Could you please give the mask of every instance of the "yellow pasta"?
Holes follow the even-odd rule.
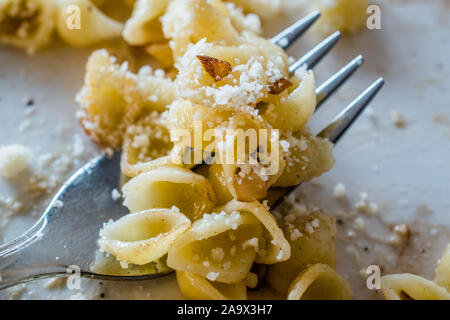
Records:
[[[126,23],[123,32],[123,37],[130,45],[143,45],[152,42],[159,42],[164,41],[164,37],[161,24],[158,19],[165,11],[170,0],[137,0],[135,4],[132,16]]]
[[[284,236],[283,232],[279,227],[275,219],[267,209],[258,202],[241,202],[234,200],[232,200],[223,207],[224,212],[245,212],[253,214],[262,224],[264,226],[262,238],[258,248],[257,255],[255,259],[255,263],[268,264],[272,264],[288,260],[291,255],[291,248],[289,243]]]
[[[38,49],[48,44],[50,40],[55,27],[54,16],[56,10],[56,6],[53,0],[2,0],[0,3],[0,43],[8,44],[21,49],[25,49],[27,53],[32,54]]]
[[[77,99],[81,103],[80,122],[87,134],[95,141],[107,147],[122,148],[121,170],[130,180],[123,185],[124,204],[131,213],[114,222],[106,224],[100,233],[99,246],[102,252],[94,265],[99,272],[119,274],[137,274],[175,269],[180,289],[187,299],[247,299],[246,285],[256,287],[255,273],[249,273],[253,265],[270,265],[267,280],[278,291],[292,299],[323,298],[344,299],[351,298],[351,291],[345,281],[333,270],[335,263],[335,220],[320,213],[287,215],[281,228],[267,206],[270,188],[292,186],[317,176],[333,167],[332,144],[310,134],[306,126],[316,106],[315,81],[312,71],[300,70],[294,75],[290,74],[287,54],[278,46],[258,35],[261,31],[260,16],[267,18],[279,12],[281,1],[255,0],[246,1],[198,0],[122,0],[109,7],[106,0],[63,0],[60,5],[58,17],[58,32],[71,45],[84,46],[121,35],[129,45],[139,46],[153,57],[145,57],[169,73],[145,65],[136,73],[130,72],[127,63],[120,64],[105,50],[96,51],[89,57],[84,85]],[[83,36],[83,28],[77,33],[63,28],[67,13],[62,6],[80,3],[82,11],[91,10],[84,23],[92,27],[91,34]],[[137,56],[132,65],[139,63]]]
[[[242,281],[232,284],[225,284],[217,282],[211,282],[199,275],[193,273],[181,271],[176,272],[177,281],[181,291],[186,298],[192,300],[246,300],[247,298],[246,286]]]
[[[162,123],[158,113],[154,112],[149,115],[141,119],[135,124],[128,126],[122,149],[121,162],[121,169],[123,173],[129,177],[133,177],[139,174],[156,168],[162,166],[166,166],[172,164],[170,155],[173,145],[170,140],[170,135],[166,126]]]
[[[207,42],[204,39],[191,46],[184,56],[179,59],[177,66],[179,72],[176,82],[180,89],[182,97],[196,103],[223,109],[245,111],[254,115],[258,115],[257,104],[268,99],[271,86],[278,80],[290,77],[288,71],[287,56],[282,49],[270,42],[255,36],[247,35],[244,37],[234,38],[221,41],[215,44]],[[229,74],[216,81],[205,69],[202,62],[198,59],[198,55],[219,59],[224,64],[228,64],[231,70]]]
[[[225,178],[222,166],[218,164],[212,164],[209,169],[209,179],[214,189],[216,196],[218,204],[221,205],[225,204],[233,199],[233,195],[230,193],[227,182]]]
[[[100,236],[99,245],[102,250],[111,254],[121,261],[138,265],[143,265],[154,261],[167,254],[170,247],[177,238],[190,227],[191,223],[189,219],[179,212],[178,209],[173,208],[171,209],[154,209],[131,214],[125,216],[113,223],[106,224],[100,232]]]
[[[387,300],[450,300],[450,293],[445,288],[440,286],[434,282],[413,274],[397,274],[395,275],[387,275],[382,277],[381,280],[382,290]]]
[[[297,185],[303,182],[319,176],[325,172],[330,170],[335,164],[335,160],[332,153],[333,148],[333,144],[326,140],[312,135],[304,130],[291,135],[285,140],[289,145],[289,150],[284,153],[286,160],[286,165],[283,172],[274,184],[277,187],[284,187]]]
[[[206,214],[200,219],[194,222],[191,228],[177,240],[173,246],[169,250],[167,263],[170,267],[178,271],[186,271],[200,275],[211,281],[215,281],[229,284],[241,281],[245,278],[251,267],[256,255],[256,244],[262,233],[262,229],[260,223],[252,214],[235,212],[229,214],[225,212]]]
[[[129,72],[126,64],[119,65],[116,59],[105,50],[97,50],[90,57],[87,64],[84,84],[77,98],[81,105],[81,111],[79,115],[80,122],[84,130],[94,141],[110,147],[117,148],[121,146],[126,128],[134,123],[139,116],[155,111],[163,111],[176,95],[176,90],[171,80],[155,76],[152,72],[136,74]]]
[[[267,275],[267,281],[280,293],[285,294],[294,278],[310,264],[326,264],[333,268],[335,265],[335,240],[336,230],[335,219],[325,215],[319,211],[315,211],[308,214],[304,214],[291,209],[292,212],[286,217],[283,229],[285,237],[289,242],[291,246],[291,256],[289,260],[270,266]]]
[[[138,85],[136,77],[132,73],[123,70],[114,57],[110,56],[106,50],[98,50],[91,55],[86,66],[86,72],[84,85],[77,98],[81,105],[80,122],[86,133],[95,141],[115,148],[121,145],[126,127],[132,124],[139,114],[141,110],[143,102],[143,98]]]
[[[151,171],[140,174],[133,178],[123,186],[122,190],[125,197],[124,204],[132,213],[154,208],[169,208],[175,206],[190,219],[194,221],[213,208],[215,204],[215,196],[211,184],[202,176],[194,173],[187,169],[173,166],[167,166],[163,167],[159,167]]]
[[[291,78],[293,85],[281,95],[272,96],[272,101],[264,114],[264,118],[274,127],[286,132],[295,132],[304,127],[311,117],[316,107],[315,81],[312,71],[304,71],[304,73],[300,72],[296,72],[297,76]]]
[[[92,3],[104,13],[109,17],[115,20],[123,22],[129,19],[132,13],[135,0],[116,0],[112,1],[108,0],[91,0]]]
[[[324,264],[315,264],[308,267],[298,275],[289,288],[287,298],[289,300],[348,300],[352,299],[353,294],[347,282],[328,265]]]
[[[335,0],[331,1],[327,0],[313,0],[310,5],[311,9],[317,9],[321,11],[321,15],[316,26],[319,31],[326,34],[339,30],[342,32],[354,32],[364,27],[367,17],[366,11],[368,6],[368,0]]]
[[[450,300],[450,293],[449,288],[450,280],[450,243],[446,248],[437,266],[434,282],[419,276],[407,273],[403,274],[395,274],[383,276],[381,279],[382,291],[387,300]]]
[[[230,0],[233,2],[243,7],[247,11],[256,13],[260,16],[264,18],[272,18],[280,12],[281,6],[281,0]]]
[[[165,38],[172,40],[171,45],[175,57],[180,57],[186,50],[189,44],[197,42],[204,38],[208,41],[212,41],[220,39],[237,37],[238,33],[233,26],[230,18],[225,16],[216,8],[207,1],[199,0],[172,0],[169,4],[166,12],[161,18],[162,25]]]
[[[436,270],[435,279],[434,281],[439,285],[445,287],[450,293],[450,244],[448,244],[439,262]]]
[[[152,274],[160,272],[161,273],[169,273],[173,270],[169,268],[166,263],[166,256],[162,257],[162,258],[150,263],[142,265],[138,265],[117,260],[117,258],[112,255],[98,249],[95,254],[95,259],[91,264],[89,270],[92,272],[99,274],[103,274],[118,276],[136,276]]]
[[[88,0],[62,0],[57,3],[59,7],[58,11],[56,23],[59,36],[70,45],[78,47],[86,47],[102,41],[114,39],[120,37],[123,27],[121,22],[114,20],[107,16]]]
[[[153,43],[149,45],[145,48],[147,52],[148,53],[156,59],[157,59],[159,63],[161,63],[164,68],[168,68],[173,66],[174,63],[173,54],[168,42],[164,42],[160,43]]]

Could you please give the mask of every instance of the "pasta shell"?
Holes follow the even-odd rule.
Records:
[[[255,259],[255,263],[268,264],[272,264],[288,260],[291,255],[291,248],[289,243],[284,236],[283,232],[279,227],[273,215],[263,206],[258,201],[250,202],[240,202],[236,200],[232,200],[223,207],[224,212],[247,212],[252,214],[261,222],[264,227],[263,235],[264,241],[263,247],[261,247]]]
[[[197,274],[210,280],[229,284],[241,281],[245,278],[252,265],[257,251],[251,245],[247,246],[246,243],[251,242],[260,238],[262,231],[259,221],[252,214],[234,212],[230,214],[222,213],[205,214],[202,219],[197,220],[192,226],[190,230],[177,240],[175,244],[169,249],[167,264],[172,268],[178,271],[185,271]]]
[[[296,76],[291,78],[291,80],[295,85],[284,92],[286,93],[276,96],[272,96],[272,104],[264,114],[264,118],[274,127],[279,129],[283,132],[295,132],[303,128],[310,119],[314,111],[317,104],[315,90],[315,83],[314,76],[312,71],[307,71],[302,77],[302,79]]]
[[[106,224],[100,232],[99,246],[102,250],[115,256],[118,260],[139,265],[143,265],[156,260],[167,254],[168,250],[175,240],[191,226],[191,221],[176,209],[153,209],[127,215],[112,223]]]
[[[438,264],[436,271],[435,279],[434,281],[439,285],[445,287],[450,293],[450,244],[448,244]]]
[[[103,13],[88,0],[62,0],[58,3],[59,7],[57,21],[57,31],[61,38],[69,44],[76,47],[86,47],[102,41],[109,40],[120,37],[123,28],[123,24],[110,18]]]
[[[294,209],[289,209],[290,214],[285,219],[283,230],[285,237],[289,242],[291,246],[291,256],[289,260],[269,266],[267,280],[280,294],[285,294],[295,277],[309,265],[318,263],[327,264],[334,269],[336,260],[335,247],[336,227],[335,218],[326,215],[319,211],[315,211],[307,215],[296,215]]]
[[[181,271],[177,271],[176,274],[178,284],[183,294],[187,299],[194,300],[247,300],[247,292],[245,284],[241,281],[233,284],[225,284],[217,282],[211,282],[199,275],[193,273]]]
[[[173,166],[164,166],[138,175],[125,184],[122,189],[125,197],[124,204],[132,213],[154,208],[170,208],[175,205],[181,212],[194,221],[200,217],[206,212],[210,212],[215,204],[215,197],[213,189],[210,183],[202,176],[194,173],[190,170]]]
[[[56,10],[56,6],[53,0],[4,0],[0,2],[0,42],[9,45],[26,50],[30,55],[38,49],[46,45],[50,42],[51,36],[54,30],[54,17]]]
[[[353,294],[347,282],[328,265],[324,264],[314,264],[309,267],[298,275],[289,288],[287,298],[289,300],[348,300],[352,299]]]
[[[160,121],[159,114],[155,112],[141,119],[135,124],[128,126],[122,149],[121,162],[121,168],[123,173],[129,177],[133,177],[141,173],[146,172],[161,166],[166,166],[171,164],[171,158],[169,155],[174,145],[170,142],[170,135],[167,127]]]
[[[381,285],[383,293],[388,300],[450,300],[450,295],[445,289],[434,282],[419,276],[405,273],[405,274],[386,275],[381,278]]]
[[[169,2],[168,0],[137,0],[134,6],[133,13],[130,19],[126,23],[123,32],[123,37],[130,45],[143,45],[152,42],[159,42],[164,41],[164,37],[161,24],[158,19],[165,11]]]

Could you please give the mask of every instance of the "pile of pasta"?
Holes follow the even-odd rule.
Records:
[[[281,0],[230,0],[226,2],[219,0],[209,0],[210,8],[203,12],[195,12],[200,16],[185,18],[186,6],[192,6],[191,2],[167,0],[117,0],[113,1],[101,0],[0,0],[0,43],[11,45],[24,50],[30,54],[50,43],[54,33],[71,46],[84,47],[115,39],[124,39],[129,45],[143,47],[147,53],[157,59],[166,67],[172,66],[171,50],[182,50],[187,43],[199,41],[186,34],[182,36],[184,23],[191,19],[208,19],[218,28],[224,28],[230,32],[226,37],[235,37],[237,32],[247,30],[261,35],[261,19],[269,19],[277,15],[281,9]],[[306,2],[305,12],[315,9],[321,10],[323,16],[319,21],[316,29],[323,33],[329,33],[334,31],[351,32],[361,29],[365,25],[367,0],[311,0]],[[171,45],[167,40],[178,37],[185,37],[176,41],[178,48]],[[175,25],[166,20],[181,19]],[[175,16],[166,15],[167,10]],[[192,26],[194,36],[196,26]],[[229,23],[233,26],[233,30],[228,27]],[[172,10],[175,6],[180,10]],[[210,35],[217,31],[211,30]],[[216,17],[221,21],[214,21]]]
[[[349,299],[352,295],[349,285],[334,270],[335,220],[318,211],[310,214],[305,213],[283,226],[279,224],[269,210],[269,202],[273,190],[298,184],[318,176],[333,167],[332,143],[310,133],[306,125],[316,107],[315,84],[313,72],[302,68],[293,74],[288,73],[289,59],[283,50],[251,30],[233,22],[221,1],[173,0],[168,3],[159,19],[163,36],[168,42],[176,76],[172,79],[161,70],[145,66],[136,73],[130,72],[126,63],[120,63],[105,50],[95,51],[88,60],[84,85],[77,98],[81,106],[79,116],[82,127],[93,140],[106,147],[122,150],[121,169],[127,180],[122,189],[125,205],[131,212],[117,221],[106,223],[100,232],[99,248],[128,268],[147,268],[152,264],[166,265],[175,271],[180,289],[188,299],[246,299],[248,288],[259,288],[265,281],[289,299],[311,298]],[[265,130],[269,143],[265,149],[258,135],[256,149],[232,150],[245,161],[234,160],[226,163],[218,161],[195,166],[190,160],[198,150],[216,155],[225,153],[236,144],[214,137],[199,144],[193,139],[181,139],[173,134],[180,129],[194,137],[197,130]],[[263,161],[269,155],[269,162]]]
[[[119,38],[153,56],[167,72],[146,65],[136,73],[130,71],[127,62],[121,63],[106,50],[96,50],[88,60],[84,85],[77,97],[81,107],[78,115],[82,128],[94,141],[107,148],[121,149],[121,169],[126,181],[122,188],[124,203],[130,213],[118,220],[105,223],[98,242],[101,252],[93,265],[93,271],[114,274],[149,273],[174,269],[181,292],[189,299],[247,299],[247,289],[255,289],[267,284],[288,299],[352,299],[352,293],[348,284],[335,270],[336,259],[335,250],[336,226],[335,219],[314,208],[288,203],[283,217],[277,220],[270,211],[269,203],[281,188],[298,185],[331,169],[334,164],[331,143],[309,133],[307,124],[316,106],[314,73],[304,69],[288,74],[289,59],[284,51],[261,36],[261,20],[273,17],[281,9],[279,0],[119,0],[0,0],[0,42],[33,52],[49,43],[55,30],[64,41],[73,46],[84,47]],[[411,274],[390,275],[382,277],[382,289],[387,299],[449,299],[450,245],[439,263],[434,282]],[[356,30],[364,24],[367,0],[317,1],[310,2],[312,8],[320,8],[324,16],[318,26],[323,32]],[[234,144],[215,137],[199,143],[193,138],[198,130],[265,130],[269,144],[264,147],[259,135],[255,146],[236,151]],[[235,151],[231,162],[210,162],[196,167],[190,160],[199,152],[212,158]],[[190,133],[188,140],[174,134],[180,129]]]

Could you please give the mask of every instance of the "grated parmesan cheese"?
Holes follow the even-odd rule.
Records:
[[[0,147],[0,176],[7,178],[12,178],[14,177],[27,168],[29,160],[32,155],[31,151],[27,148],[21,145],[15,144]]]

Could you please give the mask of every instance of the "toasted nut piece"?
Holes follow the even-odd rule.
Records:
[[[273,95],[277,95],[281,93],[288,88],[294,84],[289,80],[284,78],[282,78],[275,81],[275,82],[270,85],[269,90],[270,90],[269,93]]]
[[[232,69],[230,63],[228,63],[228,62],[211,57],[202,55],[197,55],[197,57],[202,64],[205,70],[213,77],[215,81],[218,81],[222,79],[231,73]]]

